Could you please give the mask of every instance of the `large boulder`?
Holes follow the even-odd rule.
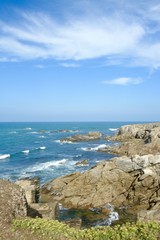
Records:
[[[61,202],[65,206],[71,208],[86,208],[102,206],[109,203],[117,207],[128,206],[138,210],[139,208],[146,209],[152,208],[159,203],[160,189],[160,155],[151,155],[139,156],[137,155],[133,157],[125,157],[114,158],[109,161],[105,161],[97,165],[84,173],[77,173],[58,178],[49,182],[43,186],[41,191],[42,197],[46,195],[53,201]]]
[[[14,183],[8,182],[10,181],[0,179],[0,222],[4,222],[9,223],[15,218],[28,216],[27,215],[27,203],[24,191],[22,188]]]

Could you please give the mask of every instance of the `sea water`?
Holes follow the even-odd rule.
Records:
[[[103,139],[93,141],[72,143],[68,142],[61,143],[60,139],[68,137],[77,134],[85,134],[91,131],[100,131],[104,136],[116,134],[118,128],[129,123],[125,122],[55,122],[37,123],[33,123],[0,123],[0,178],[7,179],[15,181],[21,178],[39,176],[42,184],[57,177],[78,171],[83,172],[99,162],[110,159],[113,155],[105,153],[97,152],[98,149],[115,144],[117,144]],[[85,159],[88,159],[89,164],[85,166],[75,164]]]

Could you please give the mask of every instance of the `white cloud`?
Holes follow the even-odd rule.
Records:
[[[115,19],[104,17],[97,19],[91,19],[71,20],[65,24],[58,24],[51,18],[45,15],[39,14],[35,15],[31,14],[24,14],[23,23],[15,26],[0,22],[2,31],[0,42],[0,51],[6,53],[23,58],[54,58],[63,60],[67,59],[74,60],[79,60],[97,58],[113,54],[124,54],[131,51],[143,36],[144,34],[144,29],[139,25],[134,23],[130,24],[124,22],[119,19]]]
[[[0,58],[0,62],[17,62],[18,60],[14,58],[2,57]]]
[[[130,85],[136,85],[141,83],[144,81],[140,78],[134,78],[126,77],[122,77],[120,78],[119,78],[114,79],[105,81],[101,82],[104,84],[119,85],[123,86]]]
[[[71,14],[65,21],[56,21],[54,17],[42,13],[28,12],[22,13],[22,17],[20,22],[7,23],[1,20],[0,25],[1,30],[0,37],[0,46],[1,60],[7,56],[10,58],[29,59],[55,59],[61,62],[61,66],[68,67],[78,67],[78,60],[82,60],[100,58],[104,58],[105,65],[118,65],[122,64],[127,65],[145,66],[155,68],[160,67],[160,58],[158,54],[160,47],[160,23],[159,13],[160,5],[155,3],[156,1],[146,3],[146,1],[137,2],[128,1],[124,4],[125,1],[108,0],[108,5],[104,4],[104,9],[102,9],[103,4],[100,4],[101,8],[92,7],[90,11],[92,14],[85,10],[85,13],[79,17],[75,17]],[[73,63],[63,62],[67,60],[71,61]],[[91,1],[87,1],[87,5]],[[93,1],[93,6],[96,1]],[[82,0],[83,4],[86,2]]]

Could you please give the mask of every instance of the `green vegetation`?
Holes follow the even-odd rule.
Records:
[[[20,220],[14,220],[12,225],[14,232],[21,229],[26,230],[26,229],[31,231],[31,233],[39,234],[48,240],[85,240],[142,240],[155,240],[159,239],[160,233],[160,224],[155,222],[147,222],[149,223],[138,222],[134,224],[129,223],[122,225],[117,225],[112,228],[108,226],[106,227],[100,227],[81,230],[74,229],[63,223],[57,221],[53,221],[45,219],[38,219],[40,218],[34,219],[27,218]]]

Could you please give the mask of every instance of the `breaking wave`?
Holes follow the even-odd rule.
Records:
[[[33,172],[45,170],[51,168],[57,167],[62,165],[65,164],[68,159],[61,159],[63,160],[51,161],[39,164],[36,165],[29,169],[28,169],[27,173],[29,170],[29,172]]]
[[[119,129],[117,128],[109,128],[110,131],[117,131]]]
[[[102,145],[98,145],[97,147],[88,147],[80,148],[84,151],[98,151],[98,150],[106,147],[109,145],[104,144],[100,144]]]
[[[23,150],[22,153],[27,154],[29,154],[30,150]]]
[[[0,160],[2,160],[10,157],[10,154],[3,154],[5,155],[0,155]]]

